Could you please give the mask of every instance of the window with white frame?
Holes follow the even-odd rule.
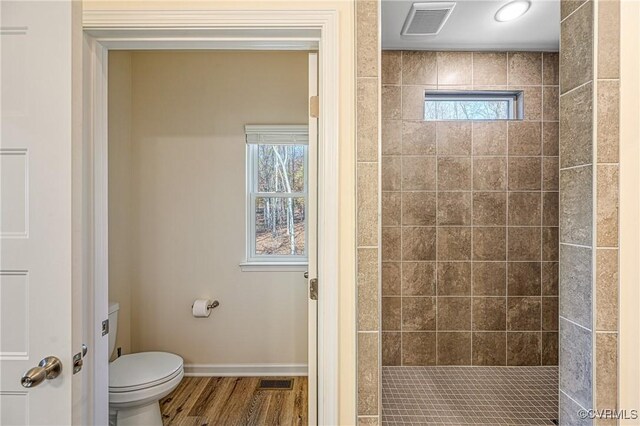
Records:
[[[523,96],[522,91],[425,91],[424,118],[427,121],[474,120],[514,120],[523,119]]]
[[[304,125],[246,125],[245,129],[247,148],[247,255],[246,264],[305,264],[307,260],[308,152],[308,127]]]

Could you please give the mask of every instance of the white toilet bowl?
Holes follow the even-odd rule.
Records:
[[[121,356],[109,364],[109,392],[110,426],[162,426],[163,422],[158,401],[173,391],[183,378],[183,359],[179,356],[171,353],[161,352],[140,352]],[[109,334],[109,354],[114,353],[118,319],[119,303],[109,303],[109,322],[114,332]]]
[[[163,426],[159,404],[159,400],[173,391],[183,378],[183,359],[177,355],[161,352],[143,352],[121,356],[110,364],[109,377],[109,399],[110,413],[117,426]]]

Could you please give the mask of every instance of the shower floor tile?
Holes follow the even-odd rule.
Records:
[[[553,425],[558,413],[558,367],[465,367],[431,366],[429,367],[383,367],[382,378],[382,416],[384,425]]]

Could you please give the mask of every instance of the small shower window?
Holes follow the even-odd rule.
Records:
[[[307,219],[308,181],[307,176],[308,154],[308,127],[304,125],[246,125],[245,129],[247,146],[247,250],[246,262],[242,265],[258,264],[291,265],[307,263]]]
[[[425,97],[424,120],[429,121],[481,120],[513,120],[522,119],[523,107],[522,91],[454,91],[450,92],[440,91],[426,91]]]

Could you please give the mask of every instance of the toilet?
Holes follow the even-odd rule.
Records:
[[[109,364],[109,392],[110,426],[162,426],[163,422],[158,401],[173,391],[183,378],[183,359],[177,355],[165,352],[141,352],[121,356]],[[111,331],[109,335],[109,352],[111,357],[115,348],[119,303],[109,302],[109,322]]]

